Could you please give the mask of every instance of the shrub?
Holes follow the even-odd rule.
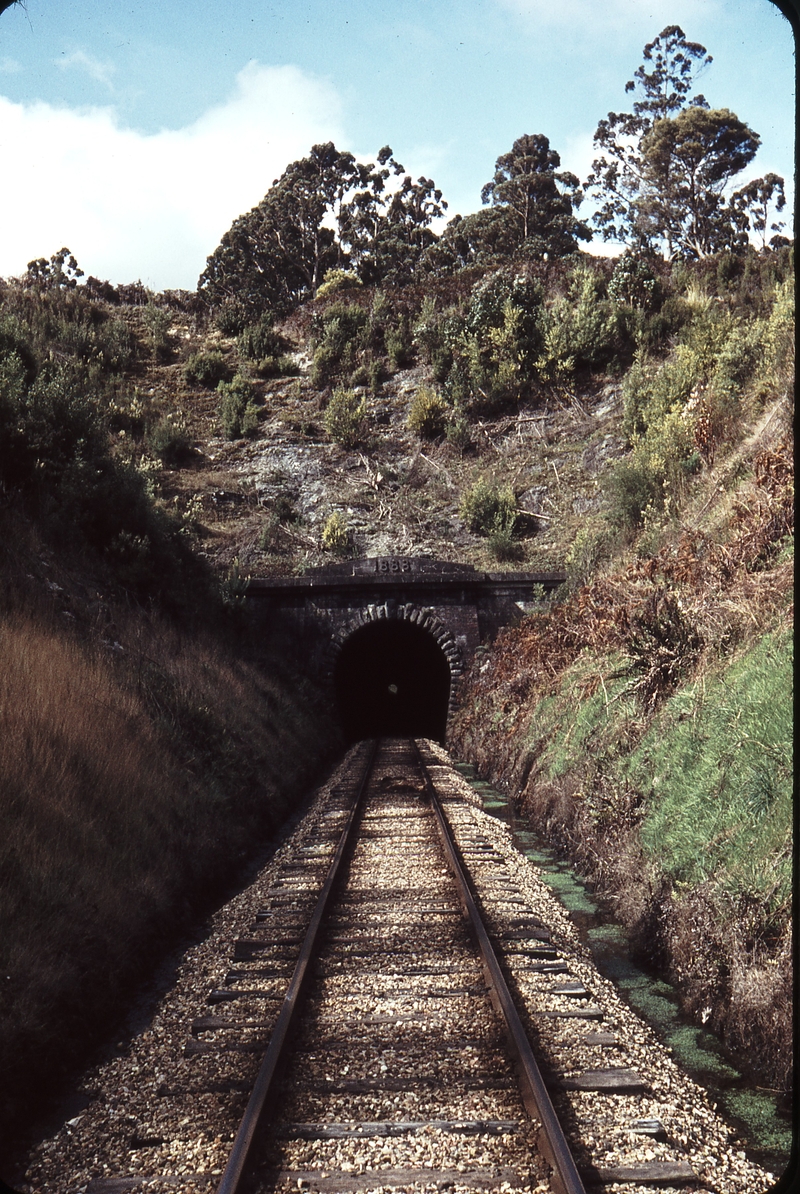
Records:
[[[351,546],[351,534],[344,517],[339,511],[334,511],[327,519],[322,532],[322,549],[341,556],[348,554]]]
[[[168,334],[171,322],[169,312],[151,302],[142,310],[142,322],[146,332],[148,344],[153,359],[157,361],[164,361],[169,355],[171,346]]]
[[[359,356],[365,349],[369,339],[368,316],[365,309],[356,304],[334,302],[323,312],[315,315],[312,321],[311,341],[315,348],[311,377],[312,384],[317,388],[323,388],[338,375],[350,376],[359,363]]]
[[[524,555],[522,544],[515,540],[511,529],[501,528],[490,533],[488,540],[489,549],[492,556],[499,562],[518,561],[522,559]]]
[[[677,404],[663,417],[649,424],[645,433],[636,437],[630,458],[616,462],[608,472],[605,486],[610,502],[609,518],[613,525],[628,527],[642,526],[648,509],[657,514],[669,509],[672,502],[682,496],[689,478],[700,466],[700,458],[696,448],[694,436],[695,421]]]
[[[336,367],[336,357],[330,348],[320,345],[314,353],[310,375],[311,385],[316,389],[323,389],[331,379]]]
[[[541,322],[544,332],[544,341],[537,367],[546,377],[555,377],[581,366],[590,367],[608,362],[615,353],[618,324],[611,302],[602,295],[602,280],[589,268],[581,266],[574,271],[570,281],[568,298],[558,298],[544,314]]]
[[[219,331],[228,336],[237,336],[244,330],[248,323],[249,316],[247,309],[240,300],[233,298],[227,298],[217,309],[214,316],[214,322]]]
[[[325,427],[332,440],[344,448],[352,448],[360,441],[366,430],[368,414],[366,398],[355,394],[351,388],[338,387],[334,391],[325,412]]]
[[[349,271],[336,268],[327,270],[323,281],[316,291],[316,298],[321,299],[348,289],[360,288],[362,284],[357,275]]]
[[[240,375],[236,375],[230,382],[220,382],[217,388],[219,398],[218,409],[221,426],[226,439],[232,440],[255,435],[258,429],[258,411],[255,401],[255,395],[252,385]]]
[[[347,345],[359,340],[368,322],[368,316],[366,311],[361,305],[338,302],[332,304],[319,316],[315,316],[312,322],[312,339],[316,344],[326,346],[337,360],[341,358]]]
[[[147,437],[149,446],[152,452],[167,465],[174,465],[179,463],[191,452],[191,444],[188,434],[185,418],[168,413],[162,416],[150,430]]]
[[[437,313],[435,299],[431,296],[425,296],[420,315],[413,328],[413,343],[421,352],[424,360],[431,366],[434,379],[441,383],[446,379],[453,363],[453,347],[461,330],[462,321],[452,313],[441,315]]]
[[[410,407],[407,422],[408,428],[422,439],[434,439],[444,434],[447,421],[447,406],[441,395],[430,387],[422,386],[415,394]]]
[[[265,314],[256,324],[245,327],[237,338],[237,351],[242,359],[250,361],[260,361],[269,357],[280,357],[286,350],[288,345],[285,339],[273,328],[273,317]]]
[[[446,427],[446,440],[451,447],[462,454],[469,448],[472,442],[470,425],[468,420],[461,410],[455,410],[448,421]]]
[[[373,394],[378,393],[386,376],[383,360],[377,359],[373,359],[370,363],[368,368],[369,376],[369,385]]]
[[[773,382],[790,380],[794,371],[795,351],[795,303],[793,278],[789,278],[778,287],[764,333],[763,348],[764,365]]]
[[[217,350],[212,350],[208,352],[196,352],[189,357],[184,367],[184,376],[187,384],[200,386],[211,389],[216,387],[220,382],[228,379],[231,374],[231,369],[221,352]]]
[[[357,367],[350,376],[349,382],[350,388],[365,388],[370,386],[370,372],[367,365],[363,364]]]
[[[452,405],[460,405],[469,410],[493,413],[518,400],[524,391],[536,378],[536,363],[541,350],[542,338],[540,326],[542,291],[538,283],[500,271],[484,279],[474,287],[467,312],[457,331],[454,327],[447,336],[454,359],[447,378],[447,395]]]
[[[608,296],[617,304],[647,310],[656,305],[658,290],[658,282],[647,263],[627,250],[617,261],[608,285]]]
[[[386,332],[384,337],[386,349],[391,365],[396,369],[401,369],[410,363],[413,355],[411,337],[407,318],[403,317],[397,327]]]
[[[462,497],[459,510],[460,516],[471,533],[487,537],[496,534],[512,535],[517,515],[517,500],[510,486],[501,487],[481,477]]]
[[[572,589],[587,583],[595,572],[599,563],[610,555],[610,537],[608,531],[602,527],[584,526],[579,529],[566,555],[566,562],[568,582]]]
[[[676,354],[662,365],[656,365],[638,353],[623,383],[622,391],[623,405],[623,430],[629,438],[646,433],[649,428],[661,422],[670,411],[685,407],[695,387],[702,380],[697,359],[690,351]]]

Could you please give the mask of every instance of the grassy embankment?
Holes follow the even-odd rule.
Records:
[[[0,963],[0,1164],[21,1148],[32,1122],[120,1022],[140,986],[181,937],[219,902],[305,793],[339,742],[329,715],[286,642],[266,644],[241,617],[235,581],[219,583],[192,550],[183,526],[153,501],[145,478],[114,452],[109,416],[124,368],[136,369],[138,348],[123,322],[69,287],[56,282],[40,290],[14,286],[0,292]]]
[[[672,975],[691,1013],[721,1034],[767,1086],[788,1090],[791,1082],[792,682],[793,484],[790,399],[794,364],[791,292],[785,284],[760,319],[732,319],[719,302],[703,317],[707,328],[724,332],[704,358],[686,334],[664,359],[634,366],[622,384],[630,450],[606,481],[609,503],[605,516],[591,519],[568,556],[573,588],[565,602],[506,631],[464,679],[452,746],[495,782],[505,786],[536,825],[556,841],[615,908],[642,954]],[[680,369],[695,368],[692,383],[705,402],[716,448],[693,474],[668,471],[670,448],[684,431],[684,406],[668,399]],[[662,501],[626,519],[632,502],[643,505],[639,489],[660,475]]]

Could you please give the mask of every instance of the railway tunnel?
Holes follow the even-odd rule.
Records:
[[[425,628],[408,621],[383,619],[361,626],[343,643],[334,671],[336,710],[348,745],[364,738],[394,736],[427,737],[444,743],[451,683],[450,665],[439,643]]]
[[[304,670],[318,676],[331,701],[348,745],[367,737],[426,737],[445,743],[448,718],[458,700],[458,680],[478,649],[491,641],[499,629],[535,608],[566,579],[563,573],[518,572],[482,573],[472,565],[426,558],[389,556],[355,559],[313,568],[304,576],[276,576],[248,579],[246,594],[249,613],[275,641],[300,643]]]

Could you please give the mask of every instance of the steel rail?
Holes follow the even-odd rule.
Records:
[[[525,1107],[532,1118],[537,1118],[542,1126],[538,1143],[543,1154],[553,1170],[553,1184],[556,1194],[586,1194],[585,1188],[536,1061],[529,1040],[482,918],[449,824],[415,738],[412,743],[422,772],[427,796],[434,811],[445,854],[457,885],[460,902],[469,919],[483,959],[483,967],[493,1004],[504,1019],[511,1049],[517,1064]]]
[[[273,1086],[293,1024],[295,1014],[316,949],[320,931],[335,883],[350,845],[359,810],[374,764],[378,748],[378,740],[373,740],[370,745],[363,774],[359,782],[356,794],[327,876],[317,901],[298,959],[267,1049],[220,1181],[215,1194],[236,1194],[244,1177],[257,1131],[270,1096],[273,1092]]]

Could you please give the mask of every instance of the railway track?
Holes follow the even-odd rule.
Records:
[[[655,1194],[655,1190],[753,1191],[769,1189],[764,1172],[739,1159],[726,1165],[700,1151],[675,1096],[671,1062],[649,1060],[652,1043],[619,1033],[623,1018],[606,982],[594,974],[563,928],[532,910],[523,861],[503,850],[501,826],[493,830],[438,747],[391,739],[356,747],[269,877],[248,928],[230,946],[228,969],[189,1024],[183,1050],[169,1074],[145,1075],[153,1095],[114,1114],[128,1147],[100,1150],[88,1161],[80,1146],[80,1122],[65,1142],[75,1159],[71,1183],[23,1188],[94,1194],[176,1191],[251,1194],[302,1189],[324,1192],[475,1190],[572,1194],[595,1190]],[[700,1103],[687,1113],[702,1135],[704,1117],[718,1133],[714,1115]]]

